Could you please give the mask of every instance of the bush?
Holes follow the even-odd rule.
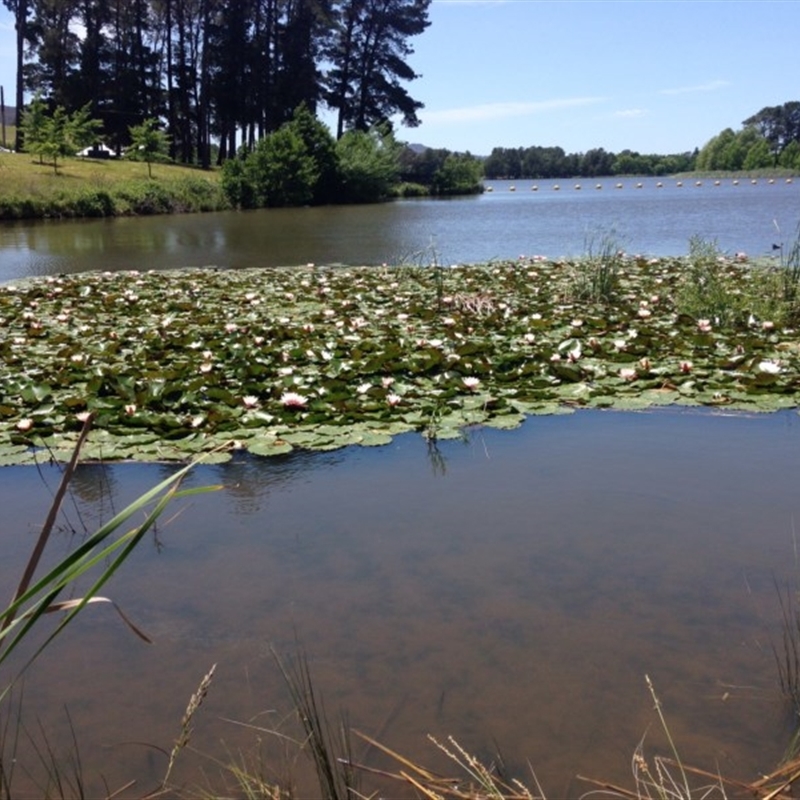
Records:
[[[72,204],[74,208],[74,215],[84,217],[107,217],[116,215],[116,205],[113,198],[107,190],[97,189],[99,190],[88,190],[83,192],[73,199]]]
[[[434,175],[431,188],[432,194],[447,195],[477,194],[483,191],[482,179],[483,169],[480,161],[470,155],[450,154]]]
[[[342,183],[340,201],[353,203],[376,202],[389,197],[399,174],[399,147],[390,133],[376,128],[369,132],[349,131],[338,141],[336,147]]]
[[[411,182],[404,182],[399,184],[395,187],[393,192],[394,196],[406,198],[413,197],[418,197],[429,196],[430,192],[427,187],[419,183]]]
[[[223,165],[222,187],[229,202],[234,206],[244,208],[299,206],[309,204],[313,201],[319,172],[301,137],[289,123],[258,142],[254,150]]]

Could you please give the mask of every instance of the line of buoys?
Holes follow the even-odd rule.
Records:
[[[643,189],[645,185],[642,181],[638,181],[633,184],[634,189]],[[625,184],[621,182],[614,183],[614,188],[619,189],[625,188]],[[713,182],[713,186],[723,186],[723,181],[716,178]],[[562,188],[559,183],[552,184],[552,191],[558,191]],[[734,186],[740,186],[740,179],[733,179],[729,182]],[[702,187],[704,184],[703,180],[697,179],[694,184],[697,187]],[[677,180],[674,185],[678,188],[684,187],[683,181]],[[664,182],[659,181],[654,184],[656,188],[664,188]],[[580,183],[574,183],[574,190],[582,190],[582,184]],[[517,187],[514,183],[508,187],[508,191],[515,192]],[[759,181],[755,177],[749,180],[751,185],[757,185]],[[594,189],[599,190],[604,188],[603,183],[596,183]],[[793,184],[793,178],[788,176],[785,180],[785,184]],[[768,178],[767,183],[773,186],[776,182],[775,178]],[[533,184],[530,190],[535,192],[539,190],[538,184]],[[494,186],[486,186],[484,191],[491,192],[494,190]]]

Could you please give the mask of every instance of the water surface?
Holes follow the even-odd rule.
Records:
[[[532,418],[518,431],[474,430],[465,442],[445,442],[432,454],[418,435],[399,436],[391,446],[262,460],[246,457],[227,465],[197,468],[192,483],[223,482],[224,493],[198,497],[142,547],[108,592],[155,640],[144,646],[108,611],[94,608],[37,666],[26,684],[26,715],[38,714],[49,731],[69,742],[62,708],[66,704],[80,737],[85,772],[102,769],[113,787],[134,776],[147,789],[163,771],[164,755],[140,742],[170,748],[188,699],[210,664],[218,663],[214,686],[196,722],[194,745],[214,758],[253,744],[254,734],[225,719],[278,727],[289,708],[269,647],[286,657],[302,646],[330,714],[346,708],[352,724],[425,764],[438,764],[426,734],[454,735],[468,748],[490,759],[496,742],[510,767],[523,775],[530,760],[549,797],[579,797],[585,790],[576,773],[628,784],[631,753],[646,731],[653,747],[663,746],[644,679],[650,674],[686,761],[745,779],[774,767],[788,736],[771,647],[779,635],[776,584],[796,579],[792,524],[800,513],[797,485],[800,427],[794,412],[752,417],[664,409],[647,413],[581,412],[567,416]],[[11,586],[42,516],[54,469],[5,468],[0,485],[4,522],[0,583]],[[162,478],[170,466],[83,466],[66,514],[77,530]],[[180,779],[199,779],[200,765],[213,774],[212,763],[190,755],[177,773]],[[65,523],[55,550],[68,548],[70,533]],[[374,750],[364,756],[371,766],[387,766]]]
[[[700,236],[729,252],[745,251],[752,256],[773,254],[772,245],[791,242],[800,217],[800,182],[720,182],[707,181],[680,186],[673,180],[637,179],[546,182],[533,191],[533,181],[487,183],[494,190],[479,196],[444,199],[416,199],[375,205],[272,210],[100,220],[0,223],[0,281],[29,276],[96,270],[155,269],[211,265],[234,268],[305,264],[468,263],[538,254],[553,258],[581,255],[600,246],[608,235],[628,252],[666,256],[687,254],[691,237]]]

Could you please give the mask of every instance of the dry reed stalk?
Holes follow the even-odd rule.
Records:
[[[535,795],[519,781],[506,782],[495,775],[492,768],[485,765],[465,750],[453,737],[449,737],[449,747],[445,747],[432,736],[427,737],[467,774],[468,778],[448,778],[437,774],[411,761],[359,731],[353,732],[373,747],[389,756],[403,767],[396,773],[380,771],[351,762],[354,768],[409,784],[429,800],[544,800],[544,796],[537,782],[539,795]]]
[[[194,716],[201,706],[206,697],[211,684],[216,667],[215,662],[202,679],[196,691],[192,694],[181,722],[181,729],[180,734],[171,751],[167,768],[162,784],[163,789],[167,784],[178,755],[189,744],[193,730],[192,723]]]

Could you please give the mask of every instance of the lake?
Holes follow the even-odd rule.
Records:
[[[119,796],[138,797],[158,784],[189,698],[212,663],[218,666],[209,694],[193,723],[192,751],[180,755],[173,778],[184,785],[202,785],[242,751],[256,759],[260,740],[266,771],[290,772],[281,740],[265,730],[291,733],[289,700],[272,652],[287,660],[305,651],[316,690],[332,719],[345,709],[351,725],[420,763],[456,774],[425,737],[450,735],[488,762],[500,751],[509,772],[530,784],[529,762],[549,798],[578,798],[591,788],[575,779],[580,774],[629,786],[631,754],[646,733],[645,746],[669,755],[644,678],[650,675],[685,762],[747,781],[775,767],[790,737],[791,719],[780,693],[773,646],[781,647],[780,591],[797,584],[795,521],[799,515],[800,418],[793,412],[754,416],[707,410],[662,409],[638,413],[588,411],[530,419],[516,431],[473,429],[432,449],[419,434],[400,435],[388,446],[260,459],[242,456],[227,464],[197,467],[189,485],[223,484],[223,492],[195,497],[156,529],[105,591],[154,641],[146,646],[107,608],[90,608],[31,671],[24,686],[24,729],[67,760],[77,738],[88,796],[137,782]],[[157,268],[187,263],[253,267],[260,247],[262,263],[381,262],[393,251],[412,253],[425,225],[443,262],[538,253],[584,252],[579,232],[620,217],[641,239],[628,249],[683,253],[692,234],[718,239],[723,248],[770,252],[775,217],[784,231],[796,224],[797,184],[634,186],[573,189],[499,183],[483,197],[449,201],[411,201],[378,207],[4,226],[0,259],[4,278],[83,268]],[[53,558],[175,468],[167,465],[81,466],[52,545]],[[11,595],[59,477],[56,467],[0,469],[0,583]],[[368,767],[386,769],[392,762],[359,742],[354,753]],[[42,775],[27,735],[22,734],[16,761]],[[15,770],[15,796],[40,796],[30,776]],[[302,787],[310,770],[302,762],[292,767]],[[560,226],[564,239],[551,238],[543,219]],[[383,797],[402,794],[399,786],[380,784]]]
[[[0,223],[0,281],[28,276],[87,271],[212,265],[231,268],[307,264],[465,263],[539,254],[552,258],[583,255],[590,249],[599,250],[604,237],[610,237],[628,252],[661,255],[685,255],[692,236],[700,236],[730,253],[743,251],[754,257],[775,254],[771,246],[792,241],[800,218],[800,182],[732,180],[677,183],[674,179],[631,178],[549,182],[545,183],[489,181],[484,195],[449,199],[417,199],[370,206],[328,207],[101,220]]]

